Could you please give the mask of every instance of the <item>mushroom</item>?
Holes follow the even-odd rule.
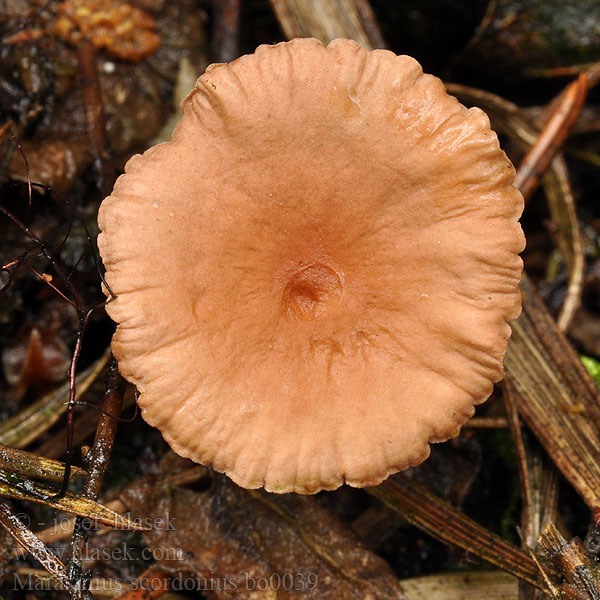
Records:
[[[159,429],[176,453],[220,470],[246,489],[264,486],[268,491],[310,493],[347,484],[358,487],[378,484],[391,474],[422,462],[429,455],[429,444],[453,437],[503,376],[503,358],[510,333],[508,322],[520,314],[519,280],[524,239],[518,220],[524,202],[512,184],[515,173],[481,109],[467,109],[447,93],[440,79],[423,73],[415,59],[382,50],[368,52],[354,42],[339,38],[325,47],[315,39],[298,39],[262,47],[232,63],[211,65],[182,104],[183,116],[171,140],[132,158],[100,210],[98,242],[106,268],[106,280],[116,296],[106,307],[118,325],[112,346],[122,374],[138,388],[143,419]]]
[[[147,13],[121,0],[66,0],[58,6],[59,12],[53,27],[54,34],[64,41],[77,46],[84,39],[88,39],[98,48],[105,48],[110,55],[125,61],[138,62],[151,55],[157,50],[161,42],[160,36],[155,32],[156,26],[155,20]]]

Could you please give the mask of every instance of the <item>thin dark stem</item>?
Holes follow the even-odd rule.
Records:
[[[75,401],[73,404],[76,406],[80,406],[89,408],[94,410],[101,414],[111,417],[121,423],[129,423],[134,421],[137,416],[138,408],[136,404],[134,408],[134,413],[132,417],[128,418],[116,417],[103,410],[99,407],[89,403],[81,401]]]
[[[0,205],[0,212],[5,216],[32,241],[42,254],[50,263],[67,288],[72,297],[73,304],[78,312],[82,312],[81,301],[77,292],[72,284],[69,280],[65,271],[48,249],[46,244],[41,240],[30,230],[28,226],[23,223],[12,213],[4,207]]]
[[[92,313],[105,304],[100,304],[87,311],[87,313],[80,319],[76,341],[69,370],[69,397],[67,411],[67,422],[65,462],[65,469],[64,476],[61,488],[55,498],[61,498],[66,494],[69,482],[74,451],[73,442],[74,415],[76,392],[76,373],[78,360],[81,352],[82,342],[88,321]]]
[[[74,302],[70,299],[62,292],[50,281],[44,277],[24,259],[20,262],[37,277],[44,282],[69,304],[74,308],[78,311],[78,309]]]
[[[59,193],[54,191],[48,186],[34,182],[32,183],[33,187],[37,187],[51,193],[63,202],[75,216],[83,228],[86,237],[87,247],[91,253],[95,264],[98,275],[104,287],[105,287],[111,298],[116,298],[106,281],[102,270],[100,258],[96,250],[92,236],[86,223],[82,215],[69,199]]]
[[[517,406],[516,400],[514,396],[515,392],[510,380],[505,380],[503,387],[504,398],[508,416],[511,431],[517,452],[519,476],[521,480],[522,504],[522,541],[525,546],[531,541],[531,520],[532,498],[530,482],[531,480],[529,472],[526,453]]]

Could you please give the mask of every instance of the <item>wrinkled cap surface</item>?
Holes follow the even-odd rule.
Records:
[[[502,360],[510,333],[507,322],[519,315],[522,232],[518,223],[523,199],[511,185],[515,174],[482,110],[465,108],[411,58],[380,50],[368,52],[349,40],[336,40],[326,47],[312,39],[264,46],[230,64],[211,65],[183,104],[184,115],[171,140],[131,159],[100,211],[100,246],[109,285],[117,297],[106,308],[118,325],[112,346],[122,374],[138,387],[143,418],[158,428],[176,452],[222,471],[243,487],[310,493],[348,483],[354,486],[375,485],[394,472],[419,464],[429,455],[428,443],[446,440],[472,415],[474,405],[485,400],[503,374]]]

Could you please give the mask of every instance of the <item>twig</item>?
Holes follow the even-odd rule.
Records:
[[[89,473],[82,492],[82,497],[95,501],[99,495],[104,474],[109,462],[116,433],[119,414],[120,414],[123,398],[125,383],[118,371],[117,364],[113,358],[109,367],[108,383],[102,405],[102,412],[99,421],[89,466]],[[74,592],[72,596],[77,597],[88,594],[87,586],[90,578],[82,575],[82,566],[83,548],[91,525],[85,520],[80,518],[76,521],[70,550],[69,573]]]
[[[56,499],[53,493],[53,488],[39,483],[30,483],[33,493],[28,490],[21,490],[15,487],[12,482],[8,485],[0,481],[0,496],[2,496],[39,503],[51,508],[71,513],[101,524],[120,529],[127,529],[139,531],[148,529],[144,525],[131,520],[127,517],[119,514],[97,502],[68,492],[63,498]]]
[[[511,432],[515,445],[517,455],[519,475],[521,483],[522,505],[522,525],[527,527],[522,536],[525,543],[529,542],[530,537],[528,534],[529,525],[531,521],[532,495],[530,483],[530,479],[525,448],[516,402],[514,390],[509,380],[505,380],[503,387],[504,397]]]
[[[560,103],[546,124],[542,133],[528,152],[520,165],[514,184],[521,192],[526,201],[530,198],[539,185],[541,176],[546,172],[554,156],[568,136],[578,116],[585,101],[588,87],[586,74],[581,73],[576,81],[569,86]]]
[[[511,428],[517,451],[519,462],[519,472],[522,483],[523,506],[522,511],[521,534],[523,547],[536,548],[538,536],[547,523],[556,518],[558,494],[558,484],[557,471],[536,441],[532,439],[527,444],[521,428],[518,408],[524,401],[509,379],[503,382],[506,403],[511,416]]]
[[[600,581],[595,563],[586,557],[582,542],[576,537],[568,543],[551,522],[539,537],[539,542],[563,575],[567,583],[562,585],[563,597],[568,598],[575,598],[579,600],[600,600]]]
[[[97,67],[96,68],[97,50],[93,43],[83,38],[79,43],[77,47],[81,86],[83,97],[90,148],[97,176],[98,188],[103,198],[109,194],[114,181],[114,175],[108,167],[108,149],[105,128],[104,112]]]
[[[57,482],[61,482],[64,476],[64,464],[58,461],[42,457],[19,449],[11,448],[0,443],[0,469],[5,472],[13,474],[22,477],[27,477],[44,481]],[[72,469],[74,477],[86,475],[85,470],[75,467]]]
[[[528,550],[533,558],[537,560],[533,551],[537,546],[537,539],[543,526],[556,517],[556,511],[558,491],[556,471],[553,467],[549,465],[545,455],[536,443],[526,445],[519,417],[517,406],[517,394],[509,380],[504,380],[503,385],[504,398],[509,418],[511,431],[516,448],[521,486],[522,505],[521,512],[521,546],[524,550]],[[519,585],[519,600],[541,600],[541,592],[534,589],[526,583],[521,581]]]
[[[101,414],[101,409],[94,407],[96,409],[83,412],[77,416],[77,427],[74,431],[73,442],[75,446],[81,446],[89,437],[94,435],[98,424],[98,414]],[[35,453],[51,458],[59,459],[64,456],[64,446],[65,429],[64,427],[46,438],[40,445],[35,448]],[[131,408],[134,415],[136,414],[137,408],[133,394],[127,394],[124,399],[123,409],[127,409]],[[76,407],[79,404],[75,402]]]

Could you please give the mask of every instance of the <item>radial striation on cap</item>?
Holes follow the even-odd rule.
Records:
[[[515,174],[482,110],[466,108],[448,94],[440,80],[424,73],[414,59],[382,50],[368,52],[350,40],[337,40],[325,47],[312,38],[270,45],[230,63],[210,66],[183,103],[183,117],[171,140],[132,158],[99,212],[99,241],[107,282],[117,298],[107,303],[107,312],[118,324],[112,347],[122,374],[141,391],[139,402],[145,421],[159,428],[175,452],[224,472],[241,486],[279,492],[312,493],[347,483],[354,486],[376,485],[392,473],[421,463],[429,454],[429,443],[451,438],[503,376],[503,358],[510,332],[508,323],[520,313],[519,279],[524,238],[518,221],[524,202],[512,184]]]

